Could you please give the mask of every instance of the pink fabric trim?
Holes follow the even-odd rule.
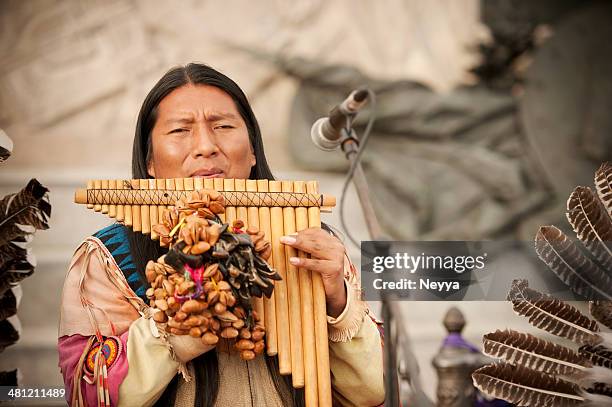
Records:
[[[66,401],[70,404],[74,385],[73,381],[74,373],[80,358],[84,351],[90,337],[88,337],[76,334],[74,335],[60,337],[58,341],[59,362],[59,366],[63,376],[66,390]],[[128,330],[119,336],[124,350],[108,371],[108,383],[111,405],[116,406],[118,402],[119,387],[127,375],[128,369],[127,348]],[[81,388],[87,406],[97,406],[97,388],[96,384],[88,384],[85,380],[81,380]]]

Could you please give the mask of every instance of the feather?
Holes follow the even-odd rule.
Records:
[[[589,304],[589,310],[592,316],[600,323],[610,329],[612,329],[612,301],[596,300],[598,301],[591,301]]]
[[[554,226],[542,226],[536,235],[535,242],[535,249],[539,257],[571,290],[587,299],[612,299],[612,280],[608,274],[581,252],[577,245],[572,241],[560,230]]]
[[[514,280],[507,299],[512,302],[513,308],[517,314],[528,318],[529,322],[534,326],[557,336],[563,337],[580,344],[598,344],[604,340],[599,334],[599,325],[593,320],[581,313],[578,309],[555,298],[529,288],[527,280]]]
[[[574,383],[522,366],[515,366],[505,363],[496,363],[479,368],[472,374],[473,384],[482,392],[492,397],[505,400],[518,406],[532,407],[557,407],[578,406],[603,407],[612,405],[612,398],[598,394],[590,394]]]
[[[536,407],[547,406],[563,407],[568,406],[578,406],[583,405],[585,399],[581,394],[581,390],[576,384],[521,366],[515,366],[505,363],[496,363],[479,368],[472,375],[474,386],[484,393],[496,398],[505,400],[520,406],[532,406]]]
[[[1,129],[0,130],[0,163],[6,161],[10,156],[12,152],[13,148],[13,142],[7,134]]]
[[[519,365],[549,374],[577,377],[583,376],[588,368],[592,366],[590,361],[571,349],[539,338],[530,334],[509,330],[498,330],[483,337],[484,353],[488,356],[502,359],[514,365]]]
[[[30,262],[29,250],[21,246],[27,241],[26,237],[18,237],[15,241],[6,245],[0,247],[0,296],[4,294],[13,285],[19,282],[25,278],[33,274],[35,265]]]
[[[34,229],[43,230],[48,228],[48,218],[51,212],[51,206],[48,200],[48,189],[41,185],[36,179],[32,179],[21,191],[15,194],[10,194],[4,197],[0,202],[0,247],[12,241],[18,237],[30,234],[24,227],[33,227]]]
[[[6,320],[0,321],[0,352],[6,347],[11,345],[18,341],[19,337],[19,333],[14,326],[10,321],[5,319]]]
[[[0,372],[0,386],[6,386],[17,387],[18,383],[18,373],[17,369],[15,369],[11,371],[4,371]]]
[[[612,217],[612,163],[608,162],[604,162],[595,173],[595,179],[594,179],[597,191],[599,197],[606,209],[610,217]]]
[[[604,270],[612,270],[612,218],[608,215],[594,192],[589,187],[576,187],[570,196],[567,202],[567,211],[566,216],[577,236],[600,264]]]
[[[589,360],[595,365],[605,367],[612,370],[612,351],[604,346],[600,345],[582,345],[578,351],[580,355]]]
[[[0,321],[5,319],[11,316],[16,314],[17,308],[17,300],[12,290],[7,290],[2,297],[0,295]]]
[[[595,384],[587,389],[586,390],[588,393],[604,395],[607,396],[612,397],[612,386],[609,385],[605,383],[595,383]]]

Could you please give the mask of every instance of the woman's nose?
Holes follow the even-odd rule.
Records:
[[[200,156],[207,157],[215,155],[219,151],[213,131],[206,126],[196,126],[192,134],[193,138],[192,154],[196,157]]]

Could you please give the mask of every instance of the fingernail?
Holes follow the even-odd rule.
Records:
[[[299,265],[299,261],[300,261],[298,257],[290,257],[289,262],[293,265]]]
[[[289,245],[297,243],[296,242],[296,238],[291,236],[282,236],[280,239],[281,242],[285,244],[289,244]]]

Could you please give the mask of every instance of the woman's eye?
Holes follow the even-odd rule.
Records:
[[[172,130],[168,133],[171,134],[178,133],[182,133],[187,131],[187,129],[179,128],[177,129]]]

